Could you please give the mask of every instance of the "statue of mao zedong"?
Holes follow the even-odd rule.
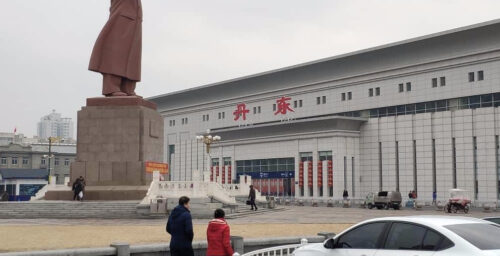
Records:
[[[89,70],[101,73],[103,76],[103,87],[102,94],[107,97],[122,96],[137,96],[135,92],[136,82],[141,81],[141,62],[142,40],[142,22],[143,18],[141,0],[111,0],[110,14],[107,22],[104,26],[97,39],[92,52],[89,65]]]

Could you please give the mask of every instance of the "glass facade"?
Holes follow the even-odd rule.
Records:
[[[488,107],[500,107],[500,93],[490,93],[492,94],[487,94],[458,98],[434,101],[386,107],[366,110],[364,111],[355,111],[336,114],[341,116],[362,117],[368,117],[373,118],[389,116],[403,115],[407,115],[421,113],[437,112],[461,109],[472,109]]]
[[[273,158],[271,159],[242,160],[236,161],[236,167],[238,175],[243,175],[249,173],[274,172],[295,172],[295,163],[294,158]]]

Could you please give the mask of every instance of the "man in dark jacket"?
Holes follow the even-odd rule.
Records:
[[[179,199],[179,205],[174,208],[170,215],[167,223],[166,230],[171,235],[170,246],[170,256],[193,256],[194,252],[192,246],[193,235],[194,237],[191,215],[189,209],[190,205],[189,204],[190,198],[184,196]]]
[[[250,200],[251,210],[254,210],[254,206],[255,207],[255,211],[257,211],[257,207],[255,203],[256,195],[255,189],[254,189],[253,185],[250,185],[249,200]]]

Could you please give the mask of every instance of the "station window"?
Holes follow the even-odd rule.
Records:
[[[275,105],[277,104],[273,104],[273,111],[276,111],[277,106]]]
[[[28,165],[29,160],[28,159],[27,157],[23,157],[22,160],[22,164],[24,165]]]
[[[375,90],[375,95],[378,96],[380,95],[380,87],[376,87]]]
[[[407,82],[406,85],[406,89],[407,91],[411,91],[411,82]]]
[[[484,80],[484,72],[483,71],[479,71],[477,72],[478,74],[477,73],[478,81],[480,81]]]
[[[401,83],[399,85],[399,90],[400,94],[402,92],[404,92],[404,85],[405,84]]]
[[[351,100],[352,98],[352,92],[348,92],[348,100]]]
[[[434,88],[438,86],[437,78],[432,78],[432,87]]]
[[[299,100],[299,107],[302,107],[303,105],[303,101],[301,100]]]
[[[7,163],[7,158],[5,157],[1,157],[0,162],[1,165],[6,165]]]
[[[316,98],[316,103],[317,105],[321,104],[321,98],[319,97]]]
[[[12,165],[17,165],[18,163],[18,158],[16,157],[12,157],[11,162]]]
[[[54,163],[55,165],[59,165],[59,158],[55,158]]]
[[[326,104],[326,96],[322,96],[322,104]]]
[[[440,86],[445,86],[446,84],[446,78],[444,77],[440,77]]]
[[[342,93],[341,96],[341,100],[344,101],[346,100],[346,93]]]
[[[369,91],[368,95],[369,93],[369,97],[373,97],[373,88],[369,88],[368,93]]]
[[[70,161],[67,157],[64,162],[64,165],[67,166],[69,165]]]
[[[332,151],[319,151],[318,153],[319,157],[319,161],[332,160]]]
[[[474,82],[475,80],[474,72],[469,72],[468,75],[469,82]]]

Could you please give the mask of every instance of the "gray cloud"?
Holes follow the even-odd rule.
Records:
[[[143,34],[143,80],[138,86],[137,92],[146,97],[260,72],[322,58],[497,18],[500,2],[493,0],[476,1],[456,0],[386,0],[373,1],[365,0],[314,0],[310,1],[286,0],[254,0],[250,1],[216,0],[177,1],[169,0],[143,0],[144,13]],[[36,124],[41,116],[54,109],[66,116],[76,119],[76,113],[85,103],[86,98],[100,95],[101,75],[86,70],[93,44],[108,15],[109,1],[101,0],[70,1],[66,0],[4,0],[2,4],[3,13],[0,18],[0,71],[3,79],[0,83],[0,131],[12,131],[16,125],[19,131],[28,135],[36,134]]]

